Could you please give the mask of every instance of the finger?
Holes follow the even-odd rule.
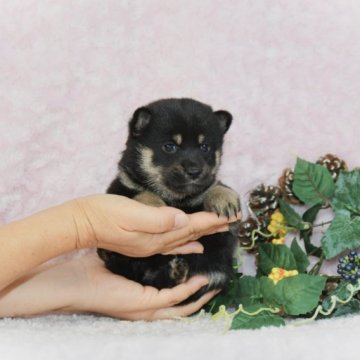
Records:
[[[179,246],[175,248],[168,252],[163,253],[163,255],[170,255],[187,254],[191,254],[195,253],[197,254],[201,254],[204,252],[204,248],[202,244],[200,242],[194,241],[192,242],[190,242],[184,245]]]
[[[219,227],[214,230],[214,233],[222,232],[226,232],[229,231],[229,225],[227,225]]]
[[[186,243],[193,242],[204,236],[213,234],[221,232],[225,232],[229,231],[229,225],[227,224],[204,229],[206,230],[200,229],[199,230],[189,227],[188,227],[167,233],[157,235],[151,240],[156,254],[156,249],[160,249],[161,253],[171,253],[175,248],[180,247],[186,244]]]
[[[198,275],[191,278],[186,282],[176,286],[170,289],[163,289],[158,292],[152,304],[152,308],[158,309],[165,307],[170,307],[176,304],[180,303],[188,298],[193,294],[197,292],[200,288],[208,284],[209,279],[204,276]],[[150,302],[149,305],[150,308]]]
[[[141,203],[137,203],[136,206],[129,206],[126,213],[123,215],[124,219],[124,226],[127,225],[126,230],[157,234],[169,231],[187,226],[189,223],[189,218],[182,210],[171,207],[153,207]],[[135,225],[133,219],[138,218],[139,220]]]
[[[217,294],[222,290],[214,290],[209,292],[208,292],[196,301],[186,305],[180,306],[176,306],[168,308],[155,311],[152,315],[153,320],[158,319],[171,319],[188,316],[194,313],[199,310],[207,303]]]
[[[164,246],[167,244],[174,246],[178,246],[187,242],[191,240],[196,240],[200,237],[204,235],[213,233],[215,229],[222,226],[226,226],[228,223],[228,219],[225,217],[219,217],[213,213],[201,212],[189,214],[189,222],[188,226],[183,227],[160,235],[162,236],[157,237],[158,241],[162,242]]]

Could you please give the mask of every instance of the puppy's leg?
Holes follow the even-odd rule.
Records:
[[[184,282],[187,280],[187,276],[189,272],[189,265],[185,259],[183,258],[178,257],[174,257],[169,263],[170,269],[169,274],[170,278],[174,280],[176,284],[179,284]]]
[[[241,211],[240,202],[238,195],[235,191],[228,187],[219,183],[208,190],[205,196],[204,201],[204,210],[207,211],[214,212],[219,216],[225,216],[229,218],[232,216],[235,216]]]
[[[136,195],[133,199],[142,203],[148,205],[156,207],[166,206],[166,203],[157,195],[149,191],[145,191]]]
[[[204,200],[204,210],[206,211],[215,212],[219,216],[225,216],[229,218],[232,216],[236,216],[241,210],[240,201],[238,195],[235,191],[228,187],[220,183],[209,189],[206,194]],[[239,230],[239,221],[235,221],[229,225],[229,230],[236,238]]]

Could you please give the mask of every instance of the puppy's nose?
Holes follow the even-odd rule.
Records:
[[[202,169],[198,167],[192,166],[193,167],[188,167],[184,169],[186,173],[190,178],[195,179],[199,177],[202,172]]]

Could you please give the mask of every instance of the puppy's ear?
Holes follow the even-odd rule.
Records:
[[[136,137],[141,135],[142,133],[150,123],[151,119],[152,116],[150,111],[146,107],[142,107],[137,109],[134,113],[132,118],[130,121],[129,125],[130,133],[134,136]]]
[[[220,127],[224,134],[226,133],[230,126],[232,121],[232,116],[229,112],[222,110],[218,110],[220,111],[215,111],[214,114],[217,117]]]

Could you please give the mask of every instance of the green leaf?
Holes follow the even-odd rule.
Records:
[[[306,314],[313,310],[318,305],[320,297],[325,285],[326,277],[308,275],[306,274],[299,274],[299,275],[286,278],[279,281],[275,286],[270,279],[264,277],[260,279],[260,281],[264,298],[264,302],[272,306],[282,307],[285,313],[289,315],[299,315]]]
[[[287,225],[297,229],[302,230],[309,229],[310,227],[308,223],[304,222],[303,221],[300,215],[288,204],[283,200],[279,199],[280,210],[282,214],[283,214]]]
[[[346,209],[352,213],[360,215],[360,170],[355,170],[350,172],[341,172],[336,183],[335,193],[331,205],[335,212],[336,211]]]
[[[336,213],[334,218],[331,224],[322,238],[321,242],[324,253],[326,259],[332,258],[346,250],[351,250],[355,249],[360,246],[360,216],[353,216],[349,211],[345,210],[341,210]]]
[[[304,240],[305,249],[307,254],[319,257],[322,255],[322,251],[320,247],[314,246],[311,242],[312,231],[313,231],[311,226],[308,230],[301,230],[300,233],[300,238]],[[302,217],[303,221],[308,223],[313,224],[319,212],[322,208],[322,204],[317,204],[307,209],[309,210],[305,211]]]
[[[338,307],[336,309],[333,314],[334,318],[335,317],[356,313],[358,313],[360,310],[360,301],[357,299],[353,299],[348,302],[348,303],[341,305]]]
[[[283,302],[285,312],[290,315],[296,315],[305,314],[313,310],[318,305],[320,297],[325,285],[326,279],[325,277],[308,275],[304,274],[300,274],[297,276],[291,277],[284,279],[278,283],[282,289],[284,300],[284,304]]]
[[[256,315],[249,315],[242,313],[237,314],[234,318],[231,325],[231,329],[235,330],[236,329],[257,329],[266,326],[284,326],[285,324],[284,320],[279,316],[274,314],[269,311],[263,311]],[[247,307],[245,311],[252,312],[256,312],[259,308],[264,307],[261,305],[252,305],[254,306]]]
[[[206,311],[214,314],[219,311],[219,306],[223,305],[227,308],[232,308],[237,307],[239,303],[238,299],[241,294],[239,287],[239,278],[240,274],[236,274],[230,284],[228,291],[222,292],[213,298],[205,307]]]
[[[259,256],[258,275],[268,275],[274,267],[279,267],[288,270],[292,270],[297,269],[297,264],[294,255],[288,247],[284,245],[262,244],[259,247]]]
[[[260,283],[258,279],[254,277],[248,276],[244,276],[238,280],[238,286],[237,291],[238,289],[237,303],[245,306],[257,304],[262,301],[262,295],[260,289]]]
[[[301,273],[305,273],[309,265],[309,261],[307,256],[303,250],[302,250],[297,241],[295,237],[291,244],[291,250],[294,256],[297,266],[297,270]]]
[[[293,190],[296,196],[306,204],[309,205],[313,205],[321,203],[323,204],[328,202],[333,196],[335,188],[334,182],[329,171],[324,167],[318,164],[314,164],[298,158],[294,171],[294,177]]]
[[[281,307],[283,302],[283,300],[282,295],[276,290],[279,289],[275,286],[280,283],[282,280],[280,281],[275,285],[273,281],[267,277],[266,276],[262,276],[259,280],[260,280],[261,292],[263,295],[263,300],[265,305],[271,307]]]

